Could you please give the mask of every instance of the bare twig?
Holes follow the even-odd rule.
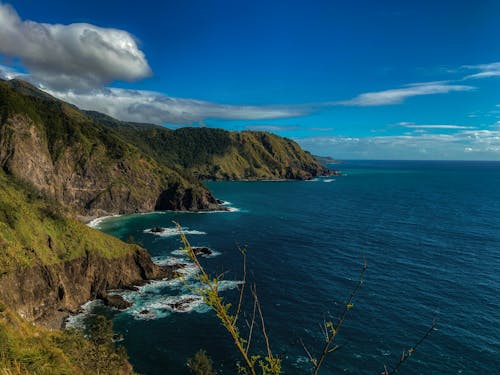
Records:
[[[327,330],[327,339],[324,345],[318,360],[311,361],[314,366],[312,374],[317,375],[320,368],[326,358],[327,355],[338,349],[338,346],[331,347],[338,332],[342,326],[345,319],[348,313],[353,307],[353,301],[355,297],[360,289],[363,283],[364,275],[366,271],[367,267],[366,259],[363,259],[363,266],[359,276],[358,281],[356,285],[344,306],[343,310],[335,326],[330,322],[324,322],[325,327]]]
[[[418,341],[411,347],[407,351],[403,351],[401,357],[399,361],[393,369],[389,372],[387,368],[384,364],[384,371],[380,374],[385,375],[392,375],[397,373],[404,362],[408,360],[415,351],[419,345],[433,333],[436,328],[436,323],[437,322],[433,321],[432,325]]]
[[[255,284],[254,285],[252,289],[252,293],[255,303],[256,301],[257,310],[260,316],[262,332],[265,339],[266,347],[268,354],[268,356],[271,360],[273,357],[272,352],[270,346],[269,339],[266,330],[265,323],[260,303],[258,299],[258,297]]]
[[[236,326],[237,321],[241,310],[244,293],[246,281],[246,249],[243,249],[238,246],[238,248],[243,258],[243,281],[242,286],[240,290],[239,301],[238,300],[237,310],[235,314],[233,322],[233,326]]]
[[[247,355],[250,348],[252,338],[254,323],[255,323],[256,311],[257,302],[254,298],[253,310],[251,323],[249,326],[249,333],[248,337],[246,351]],[[247,324],[248,326],[248,321]]]

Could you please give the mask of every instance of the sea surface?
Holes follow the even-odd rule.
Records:
[[[117,217],[102,221],[97,226],[105,232],[123,239],[139,242],[161,263],[187,262],[172,221],[180,222],[193,246],[207,246],[216,253],[201,260],[204,266],[214,275],[225,274],[221,293],[227,301],[236,304],[242,275],[242,259],[237,246],[247,248],[248,279],[256,284],[273,350],[282,357],[285,374],[308,374],[310,368],[300,340],[314,353],[318,353],[323,343],[320,325],[324,318],[335,320],[355,285],[365,256],[368,265],[364,283],[336,340],[340,348],[329,356],[320,374],[380,374],[386,364],[390,368],[397,363],[403,350],[415,343],[436,320],[438,329],[421,344],[401,369],[400,374],[500,374],[500,162],[453,162],[355,161],[336,165],[345,175],[318,179],[310,182],[208,182],[208,187],[233,210],[222,213],[181,213],[167,212]],[[135,305],[124,312],[109,310],[95,303],[88,305],[86,315],[72,318],[73,325],[102,312],[113,318],[115,329],[122,334],[131,361],[139,373],[148,375],[187,374],[186,360],[201,348],[207,350],[220,374],[235,374],[235,363],[239,358],[228,335],[217,319],[194,293],[193,267],[188,264],[182,280],[155,282],[135,292],[120,292]],[[167,230],[160,235],[146,232],[152,227],[163,227]],[[255,351],[263,353],[262,339],[255,337]],[[247,304],[247,320],[251,315],[251,305]]]

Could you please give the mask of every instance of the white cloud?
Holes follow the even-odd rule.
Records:
[[[476,79],[481,78],[500,77],[500,62],[494,62],[494,63],[474,65],[465,65],[461,68],[478,71],[476,73],[470,75],[468,75],[463,79]]]
[[[143,52],[139,49],[136,41],[132,35],[125,31],[116,29],[104,28],[84,23],[66,25],[41,23],[21,19],[17,13],[11,6],[0,3],[0,53],[13,57],[17,57],[37,81],[48,87],[55,89],[86,89],[101,86],[114,80],[134,81],[151,75],[151,71]]]
[[[458,91],[469,91],[475,89],[473,86],[452,84],[452,83],[445,81],[440,81],[438,82],[432,82],[409,84],[400,88],[384,90],[383,91],[363,93],[350,100],[336,102],[335,104],[350,106],[374,106],[398,104],[411,97],[427,95],[442,94]]]
[[[9,67],[0,64],[0,79],[9,80],[16,78],[21,78],[26,75],[24,74],[19,72]]]
[[[458,125],[442,124],[432,124],[428,125],[424,124],[424,125],[412,123],[413,122],[401,122],[396,125],[398,125],[402,127],[414,129],[475,129],[475,127],[471,126]]]
[[[496,130],[465,130],[452,134],[432,134],[424,133],[409,135],[363,137],[329,136],[321,136],[297,139],[300,145],[313,152],[332,156],[341,159],[420,159],[435,160],[439,159],[452,160],[500,160],[500,129]]]
[[[253,125],[249,125],[245,126],[245,129],[248,130],[265,131],[269,132],[290,131],[295,131],[301,129],[299,126],[291,125],[274,125],[260,124],[257,124]]]
[[[98,111],[124,121],[147,122],[158,124],[166,123],[177,124],[188,124],[201,121],[208,118],[226,119],[259,120],[295,117],[307,114],[310,109],[306,106],[278,106],[227,105],[206,101],[171,97],[158,93],[149,91],[129,90],[113,88],[94,90],[87,93],[76,93],[72,91],[66,91],[60,92],[52,90],[46,90],[51,94],[63,100],[74,104],[82,109]]]

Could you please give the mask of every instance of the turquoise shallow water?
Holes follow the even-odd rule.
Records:
[[[241,260],[235,244],[247,245],[250,277],[256,281],[274,351],[282,354],[287,374],[304,374],[307,366],[299,338],[311,348],[320,348],[321,336],[318,325],[326,314],[336,316],[355,283],[364,255],[369,263],[365,283],[338,340],[340,349],[329,358],[322,373],[379,374],[384,365],[397,362],[402,349],[414,342],[436,318],[439,328],[417,351],[401,372],[405,374],[475,374],[500,373],[500,194],[500,162],[380,162],[356,161],[337,166],[348,175],[310,182],[212,182],[207,184],[217,197],[238,208],[238,212],[203,214],[166,212],[114,218],[101,224],[101,230],[124,239],[131,237],[140,242],[161,262],[173,262],[180,259],[178,236],[157,236],[143,231],[156,226],[173,228],[172,220],[180,221],[193,245],[207,246],[216,251],[216,256],[203,259],[204,265],[213,273],[227,272],[226,279],[235,281],[224,284],[224,297],[235,301],[237,281],[241,278]],[[205,348],[223,374],[234,374],[234,362],[237,356],[227,335],[216,319],[183,283],[168,282],[151,284],[139,293],[124,294],[135,303],[133,308],[124,312],[105,311],[113,317],[116,329],[121,332],[133,364],[143,374],[188,374],[185,360],[200,348]],[[174,302],[185,301],[181,312],[172,307]]]

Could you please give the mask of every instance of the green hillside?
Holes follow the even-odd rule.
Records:
[[[211,128],[192,128],[186,127],[175,130],[148,124],[140,124],[121,122],[107,116],[94,112],[86,112],[108,128],[116,131],[123,140],[136,146],[162,164],[176,170],[191,174],[201,179],[231,180],[252,179],[309,179],[317,176],[326,175],[333,173],[322,165],[309,153],[301,149],[299,145],[292,140],[269,133],[252,131],[234,132]]]

